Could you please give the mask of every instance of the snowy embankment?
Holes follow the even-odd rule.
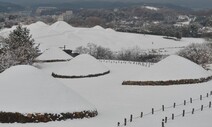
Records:
[[[183,47],[188,45],[192,43],[200,43],[204,42],[204,39],[184,38],[183,37],[181,41],[176,41],[168,39],[164,39],[162,36],[148,35],[128,33],[117,32],[110,29],[105,29],[99,26],[98,26],[91,28],[81,28],[73,27],[66,23],[62,21],[59,21],[49,26],[41,22],[38,22],[27,26],[30,30],[31,33],[37,44],[40,44],[40,49],[43,51],[49,48],[54,47],[63,47],[65,44],[67,48],[74,49],[77,47],[81,46],[85,46],[89,43],[93,43],[104,47],[109,48],[114,51],[117,51],[122,49],[123,48],[127,49],[130,48],[137,46],[141,48],[142,50],[147,51],[156,50],[161,52],[164,54],[173,54],[183,48]],[[13,30],[14,28],[10,29],[5,29],[1,31],[0,32],[1,34],[6,35],[10,32],[9,31]]]

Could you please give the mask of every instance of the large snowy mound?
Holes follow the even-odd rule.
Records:
[[[62,31],[62,32],[71,30],[74,28],[72,26],[67,23],[63,21],[58,21],[56,22],[50,26],[50,30],[51,29],[58,31]]]
[[[142,74],[136,74],[138,75],[133,78],[129,80],[132,81],[165,81],[172,80],[189,79],[195,79],[204,78],[209,76],[212,75],[211,73],[202,68],[202,67],[191,61],[182,57],[175,55],[171,55],[153,66],[145,71],[146,72],[142,72]]]
[[[106,30],[104,28],[98,25],[97,25],[93,27],[93,29],[100,30]]]
[[[42,54],[35,59],[38,61],[45,61],[43,62],[48,61],[60,61],[64,60],[64,61],[72,59],[73,57],[69,55],[60,49],[58,48],[51,48],[47,50]]]
[[[53,78],[45,74],[40,70],[31,66],[22,65],[18,66],[15,66],[8,69],[1,74],[0,79],[0,101],[1,103],[0,107],[0,111],[7,112],[32,113],[60,113],[88,111],[94,111],[95,107],[88,102],[79,95],[59,82]]]
[[[38,21],[38,22],[31,24],[27,26],[26,27],[31,30],[34,29],[45,28],[49,26],[50,25],[45,24],[44,22]]]
[[[93,57],[87,54],[83,54],[74,58],[67,63],[68,64],[64,66],[60,69],[54,72],[54,74],[60,75],[63,76],[86,76],[91,75],[102,74],[109,71],[109,69],[104,65],[103,64]]]

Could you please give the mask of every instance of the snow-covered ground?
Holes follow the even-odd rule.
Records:
[[[189,100],[190,97],[197,98],[201,95],[205,96],[209,92],[212,90],[211,81],[206,83],[199,84],[193,85],[171,86],[167,86],[163,87],[159,86],[150,87],[130,86],[121,86],[122,81],[139,73],[140,73],[147,68],[140,65],[129,64],[103,63],[111,70],[110,74],[94,78],[74,79],[57,79],[78,93],[83,97],[90,102],[95,105],[98,110],[99,114],[97,117],[89,119],[75,120],[70,120],[58,122],[43,123],[29,124],[12,124],[12,126],[19,127],[54,127],[61,126],[66,127],[70,126],[79,127],[89,126],[96,127],[113,127],[117,126],[117,122],[123,123],[124,118],[129,118],[130,114],[137,116],[142,112],[146,113],[151,112],[151,108],[160,109],[161,105],[170,106],[175,102],[180,105],[185,100]],[[143,124],[147,127],[151,127],[154,125],[161,126],[161,119],[163,115],[157,115],[155,116],[146,117],[143,119],[138,119],[132,123],[133,127],[138,125],[143,125]],[[211,120],[205,120],[202,116],[206,115],[212,118],[212,115],[207,112],[208,111],[212,110],[212,109],[208,109],[208,110],[200,113],[196,113],[188,117],[176,119],[176,123],[182,119],[189,119],[192,123],[192,118],[196,120],[199,115],[199,119],[203,119],[203,124],[212,125]],[[45,66],[42,66],[41,70],[45,71],[49,76],[52,69],[57,69],[64,65],[63,64],[57,63],[45,63]],[[198,107],[208,102],[212,97],[209,97],[207,100],[203,99],[205,101],[196,101],[191,106]],[[181,123],[182,127],[187,127],[187,125],[191,125],[193,124],[185,121]],[[175,127],[175,120],[166,124],[166,126]],[[181,114],[183,107],[179,107],[175,112]],[[11,124],[0,124],[0,126],[6,127],[11,126]],[[170,115],[171,111],[164,114]],[[190,110],[191,107],[187,107],[186,109]],[[199,125],[202,123],[198,123]]]
[[[142,7],[150,10],[158,11],[160,9],[152,6],[144,6]]]
[[[86,101],[86,105],[91,105],[87,103],[88,102],[92,103],[98,111],[98,116],[90,119],[66,120],[66,121],[43,123],[34,123],[20,124],[16,123],[12,124],[0,124],[1,127],[60,127],[112,127],[116,127],[118,122],[124,123],[124,118],[129,119],[130,115],[139,116],[141,112],[147,113],[151,112],[151,108],[160,109],[163,104],[167,107],[172,106],[174,102],[178,105],[183,103],[184,100],[189,101],[190,98],[197,99],[191,104],[177,106],[176,109],[171,108],[162,113],[159,111],[154,115],[150,115],[143,118],[133,119],[134,122],[127,124],[127,127],[138,127],[142,126],[149,127],[161,127],[161,119],[173,113],[177,114],[181,114],[183,110],[189,111],[193,108],[200,108],[201,105],[207,105],[209,101],[212,101],[212,96],[205,98],[206,94],[212,91],[212,81],[204,83],[188,85],[166,86],[125,86],[121,85],[123,81],[132,77],[146,74],[146,72],[156,65],[147,68],[147,67],[141,65],[131,64],[102,62],[110,71],[110,73],[106,75],[94,78],[72,79],[57,79],[49,81],[45,90],[41,84],[43,81],[51,76],[51,73],[66,66],[67,62],[59,62],[55,63],[40,63],[35,65],[37,67],[46,74],[46,75],[36,70],[35,73],[30,73],[26,70],[22,71],[20,70],[13,71],[12,76],[3,76],[7,74],[0,74],[0,85],[5,89],[1,89],[0,98],[7,100],[0,104],[3,107],[7,108],[4,104],[10,103],[10,109],[15,108],[20,109],[15,102],[14,99],[18,100],[20,96],[25,94],[25,89],[19,89],[22,88],[28,88],[31,90],[26,92],[30,94],[42,89],[46,95],[49,89],[49,94],[56,98],[55,102],[52,99],[51,103],[62,102],[60,99],[67,95],[70,100],[73,93],[63,93],[63,89],[71,89],[82,96]],[[183,38],[181,41],[167,40],[160,36],[121,33],[110,30],[104,29],[98,26],[93,28],[77,28],[69,27],[63,22],[59,22],[51,26],[47,26],[39,21],[40,28],[38,27],[31,31],[37,43],[41,43],[41,48],[44,50],[53,47],[60,47],[64,45],[72,49],[78,46],[85,45],[90,42],[117,50],[124,47],[126,48],[137,45],[145,49],[163,48],[180,47],[185,46],[193,42],[202,43],[202,39]],[[202,126],[207,127],[211,127],[212,123],[211,119],[212,115],[212,109],[206,109],[201,112],[199,111],[192,115],[187,114],[184,118],[180,117],[168,122],[164,127],[197,127]],[[67,105],[61,109],[47,103],[41,93],[39,99],[34,95],[30,95],[41,101],[35,109],[33,103],[35,103],[27,97],[25,98],[30,100],[31,109],[24,108],[23,111],[36,109],[42,111],[39,107],[45,104],[45,111],[48,110],[56,108],[59,111],[68,110],[69,105]],[[8,82],[15,82],[11,77],[18,78],[24,73],[28,78],[26,84],[21,84],[21,87],[16,86],[12,87],[14,84]],[[185,63],[186,71],[191,72],[193,76],[200,76],[199,68],[183,60]],[[59,98],[52,89],[58,89],[63,96]],[[158,63],[158,68],[165,68],[169,66],[169,64],[162,64]],[[169,59],[167,63],[172,63],[172,68],[174,68],[173,59]],[[17,83],[25,81],[23,77],[17,80]],[[199,99],[200,95],[205,96],[201,102]],[[20,91],[20,95],[17,95],[16,89]],[[57,84],[66,85],[61,88]],[[38,81],[33,78],[38,75]],[[60,30],[55,28],[60,25]],[[174,70],[172,74],[176,74]],[[30,81],[34,81],[31,85]],[[5,30],[2,31],[5,35]],[[80,66],[81,63],[76,63]],[[204,73],[202,70],[201,75]],[[178,65],[176,64],[176,70]],[[23,103],[28,103],[24,101]]]

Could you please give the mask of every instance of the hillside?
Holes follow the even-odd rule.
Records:
[[[8,1],[2,2],[0,0],[0,12],[11,12],[24,10],[24,7],[20,5],[12,3],[8,3]]]
[[[134,5],[138,5],[138,3],[143,4],[141,3],[149,4],[153,4],[151,3],[158,4],[164,4],[168,3],[177,6],[183,6],[183,5],[188,8],[200,9],[209,8],[211,4],[212,4],[210,0],[205,0],[200,2],[199,0],[188,0],[184,1],[172,0],[173,1],[165,0],[142,0],[142,2],[138,0],[128,0],[124,2],[120,0],[118,0],[115,2],[112,0],[105,1],[101,0],[89,0],[77,1],[77,2],[74,0],[60,0],[62,1],[56,0],[44,0],[46,1],[38,0],[35,1],[31,0],[10,0],[10,2],[15,3],[18,1],[19,4],[26,5],[31,5],[31,6],[35,5],[39,5],[43,4],[48,5],[52,5],[60,3],[66,3],[67,4],[58,4],[61,6],[61,5],[65,5],[65,7],[80,8],[101,8],[122,7],[126,7]],[[2,0],[0,1],[9,2],[6,0]],[[66,5],[68,4],[67,3],[71,3],[72,4]]]
[[[163,38],[163,36],[148,35],[142,34],[125,33],[119,32],[114,31],[110,29],[105,29],[99,26],[98,26],[91,28],[87,28],[73,27],[62,21],[59,21],[49,26],[47,25],[43,25],[46,27],[42,27],[38,24],[40,23],[35,23],[28,26],[27,27],[29,28],[33,38],[35,39],[35,43],[41,44],[40,45],[40,49],[43,51],[49,48],[50,47],[63,47],[65,44],[67,48],[68,48],[73,50],[78,47],[81,46],[85,46],[89,43],[93,43],[104,47],[109,48],[114,51],[118,51],[124,48],[126,49],[131,48],[138,46],[139,47],[143,50],[146,51],[159,50],[161,53],[166,54],[172,54],[186,46],[192,43],[200,43],[204,42],[204,39],[198,38],[183,38],[179,41],[172,40]],[[16,27],[12,27],[11,29],[3,29],[0,33],[5,36],[7,36],[11,30],[12,30]]]

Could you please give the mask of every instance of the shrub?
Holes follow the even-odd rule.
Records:
[[[178,52],[178,56],[179,55],[192,61],[203,66],[206,66],[204,65],[212,63],[212,44],[210,43],[205,43],[201,44],[192,44],[190,45]]]

